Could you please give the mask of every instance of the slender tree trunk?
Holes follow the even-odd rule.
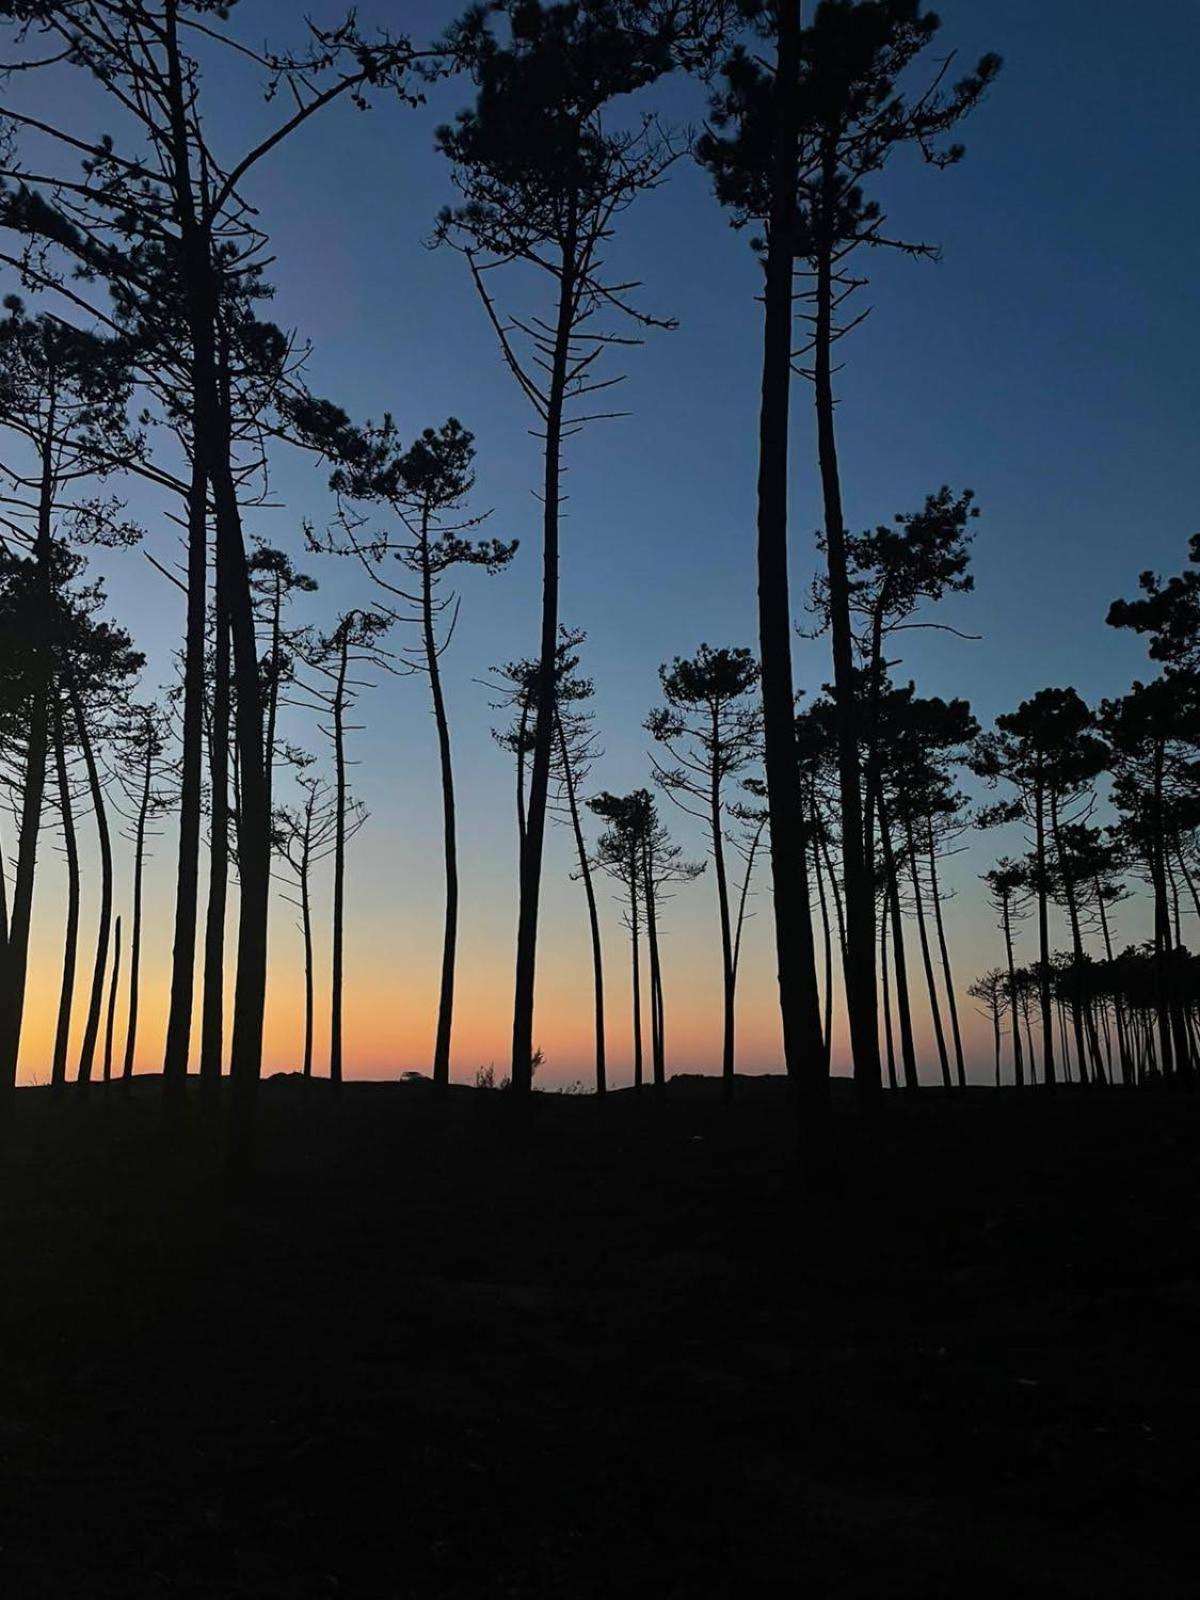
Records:
[[[824,1055],[827,1068],[830,1064],[831,1056],[833,1000],[833,965],[832,938],[828,904],[821,861],[821,852],[814,835],[813,865],[816,882],[822,935],[824,989],[823,1022]],[[813,811],[813,826],[816,830],[821,826]]]
[[[833,902],[838,936],[838,946],[841,959],[844,965],[846,957],[846,926],[841,891],[838,880],[838,875],[834,867],[828,841],[828,830],[823,824],[819,831],[819,841],[826,877]]]
[[[230,682],[230,655],[224,562],[218,554],[214,601],[213,691],[209,731],[209,753],[211,804],[211,828],[208,896],[205,931],[201,1016],[200,1075],[202,1088],[208,1101],[215,1101],[222,1072],[224,1040],[225,937],[229,866],[229,735],[231,711]]]
[[[897,1082],[894,1039],[891,1012],[888,961],[888,925],[887,906],[890,902],[890,896],[879,919],[880,937],[880,964],[882,987],[882,1006],[885,1034],[888,1084],[891,1091],[898,1088]]]
[[[562,425],[571,336],[576,308],[576,242],[573,206],[563,250],[557,319],[552,352],[544,442],[542,618],[533,748],[524,844],[521,854],[510,1090],[519,1098],[531,1094],[538,917],[556,694],[555,682],[559,619],[559,538]]]
[[[840,202],[836,150],[828,142],[822,157],[821,213],[815,292],[813,367],[820,472],[824,513],[842,823],[842,862],[845,893],[847,940],[844,979],[856,1083],[864,1109],[869,1111],[878,1101],[881,1085],[875,976],[874,891],[864,855],[864,818],[860,767],[861,745],[844,519],[834,417],[832,378],[834,236],[832,216]]]
[[[721,779],[722,756],[718,713],[714,706],[711,719],[712,764],[709,800],[709,822],[718,899],[722,966],[723,1006],[722,1053],[723,1098],[727,1104],[733,1100],[735,1079],[735,1032],[733,938],[724,849]]]
[[[1000,1012],[998,1004],[994,1004],[993,1009],[995,1072],[995,1087],[999,1088],[1001,1081],[1001,1035]]]
[[[335,766],[335,837],[333,875],[330,1077],[336,1089],[340,1090],[342,1079],[342,1016],[345,858],[345,819],[347,791],[344,734],[344,714],[349,647],[347,638],[343,636],[333,707],[333,723]]]
[[[126,1037],[122,1076],[127,1086],[132,1079],[139,1019],[143,889],[145,858],[145,842],[153,776],[153,744],[148,736],[142,788],[135,830],[130,965]]]
[[[641,973],[638,905],[639,901],[638,890],[639,865],[635,849],[632,855],[629,869],[630,921],[632,968],[633,1055],[634,1091],[640,1093],[643,1081],[643,1049],[641,1007]]]
[[[1020,1028],[1020,1019],[1018,1015],[1018,996],[1011,926],[1011,911],[1010,896],[1006,893],[1002,900],[1002,923],[1005,942],[1009,988],[1009,996],[1013,1017],[1014,1084],[1018,1087],[1024,1087],[1024,1069]]]
[[[1042,776],[1042,758],[1039,752],[1033,796],[1037,877],[1036,892],[1038,915],[1039,955],[1040,960],[1039,986],[1042,1017],[1043,1081],[1046,1088],[1053,1091],[1056,1080],[1054,1056],[1052,1009],[1050,985],[1050,964],[1047,873],[1045,830],[1045,794]]]
[[[1099,1067],[1099,1049],[1090,1008],[1078,993],[1085,960],[1081,934],[1076,891],[1072,868],[1063,846],[1057,793],[1051,790],[1050,809],[1052,833],[1072,941],[1072,951],[1076,969],[1071,998],[1071,1014],[1081,1085],[1090,1082],[1087,1065],[1090,1056],[1093,1076]]]
[[[595,1079],[597,1096],[604,1096],[607,1088],[606,1069],[603,958],[599,918],[590,864],[579,811],[575,777],[560,717],[556,708],[556,727],[570,818],[578,857],[580,878],[583,883],[588,911],[593,967],[595,1046]]]
[[[304,955],[305,1014],[303,1076],[306,1084],[311,1081],[312,1073],[314,1038],[314,967],[310,880],[312,813],[313,802],[310,796],[306,809],[299,879],[300,901]]]
[[[113,869],[111,843],[105,799],[89,731],[87,727],[81,702],[75,686],[71,684],[68,690],[74,719],[87,774],[90,796],[97,827],[101,874],[99,923],[89,1005],[79,1059],[77,1078],[82,1093],[86,1094],[91,1079],[100,1025],[111,928],[113,889]]]
[[[798,0],[785,0],[778,12],[778,54],[772,96],[772,170],[764,287],[764,334],[760,418],[757,528],[759,629],[764,725],[764,763],[768,801],[778,973],[785,1063],[797,1106],[803,1168],[810,1182],[818,1186],[831,1180],[837,1165],[828,1072],[826,1068],[810,909],[800,776],[796,759],[788,570],[788,469],[793,320],[793,227],[799,144],[800,17]]]
[[[959,1016],[952,974],[948,943],[946,936],[937,871],[937,856],[933,830],[930,824],[928,842],[928,854],[930,870],[930,885],[938,940],[955,1053],[955,1064],[957,1081],[960,1088],[966,1088],[965,1063]]]
[[[654,881],[653,868],[649,847],[643,848],[643,895],[646,919],[651,997],[651,1042],[653,1081],[656,1097],[661,1098],[665,1091],[665,1035],[663,1011],[663,996],[657,920],[657,889]]]
[[[66,755],[61,702],[56,694],[54,708],[54,748],[67,873],[67,908],[62,973],[51,1077],[52,1093],[58,1099],[65,1089],[78,948],[80,905],[80,873],[78,847]]]
[[[897,870],[887,811],[881,793],[878,799],[879,833],[889,900],[892,925],[893,968],[895,977],[897,1014],[899,1026],[903,1075],[906,1090],[915,1091],[919,1086],[913,1035],[907,967]]]
[[[39,642],[34,652],[28,726],[26,736],[13,898],[0,985],[0,1117],[8,1109],[15,1086],[24,1011],[38,843],[44,799],[49,738],[50,697],[54,670],[54,606],[51,521],[55,491],[53,450],[54,404],[52,391],[47,431],[42,445],[36,552],[38,567],[38,599],[43,616]]]
[[[1122,1083],[1127,1086],[1132,1083],[1134,1075],[1133,1065],[1130,1056],[1123,1002],[1119,988],[1114,988],[1113,997],[1114,1020],[1116,1028]],[[1098,881],[1095,886],[1101,928],[1107,962],[1110,972],[1114,966],[1114,951],[1101,886]]]
[[[103,1080],[106,1087],[111,1083],[116,1000],[118,989],[121,961],[121,940],[122,920],[119,914],[114,921],[113,960],[107,1007],[103,1063]]]
[[[905,816],[905,831],[919,940],[933,1026],[943,1085],[948,1090],[953,1087],[945,1038],[924,912],[924,900],[911,819]]]
[[[433,1064],[433,1082],[438,1088],[445,1089],[449,1083],[456,958],[459,891],[455,797],[451,745],[440,670],[439,652],[435,635],[427,520],[421,528],[422,590],[421,598],[422,624],[427,673],[429,677],[438,745],[442,795],[445,892],[443,943],[439,1003]]]

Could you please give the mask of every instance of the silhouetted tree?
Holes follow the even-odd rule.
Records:
[[[315,867],[335,852],[340,820],[334,798],[321,778],[302,772],[297,779],[304,799],[299,805],[277,808],[275,816],[276,847],[290,871],[297,894],[286,897],[299,911],[303,948],[305,1011],[302,1074],[306,1083],[312,1078],[315,984],[312,897],[312,874]],[[343,844],[353,836],[366,820],[366,809],[357,801],[350,801],[345,815]]]
[[[126,832],[133,846],[132,908],[126,1032],[122,1076],[127,1084],[132,1077],[139,1028],[144,882],[148,835],[176,798],[176,781],[167,761],[169,722],[161,707],[141,703],[130,707],[131,719],[116,747],[117,777],[128,807]]]
[[[623,893],[623,916],[630,935],[633,1048],[633,1077],[635,1091],[640,1091],[643,1083],[643,1041],[641,993],[640,913],[646,901],[645,838],[650,826],[654,801],[648,790],[639,789],[622,796],[605,792],[592,796],[587,805],[606,825],[597,842],[594,856],[597,866],[616,881]]]
[[[676,657],[671,665],[660,667],[660,679],[667,706],[652,712],[644,724],[655,740],[665,748],[673,764],[668,766],[652,757],[656,779],[667,794],[689,814],[700,817],[707,829],[717,888],[721,945],[723,997],[722,1070],[725,1099],[732,1099],[735,1061],[735,934],[725,859],[726,806],[725,785],[758,758],[761,741],[761,709],[749,699],[758,686],[759,669],[750,651],[740,648],[713,648],[703,643],[693,658]]]
[[[425,675],[429,682],[438,746],[442,798],[445,905],[439,1002],[433,1062],[433,1082],[444,1089],[449,1082],[458,922],[459,888],[456,809],[451,743],[440,661],[458,622],[460,596],[440,593],[441,580],[456,567],[476,566],[493,575],[505,569],[517,551],[517,542],[466,538],[487,516],[467,516],[465,507],[475,483],[473,436],[453,417],[438,429],[427,428],[407,450],[401,447],[390,419],[362,434],[350,459],[337,467],[331,484],[344,501],[386,505],[400,522],[401,534],[371,528],[366,517],[344,506],[339,528],[320,546],[355,555],[375,582],[405,609],[399,614],[419,627],[419,643],[400,652],[401,668]]]
[[[391,624],[391,618],[378,612],[355,608],[343,614],[330,632],[319,636],[305,646],[305,664],[316,676],[306,681],[303,687],[328,720],[325,730],[333,746],[334,776],[333,896],[331,930],[330,1079],[339,1090],[342,1082],[342,1018],[344,942],[345,851],[350,836],[352,814],[347,772],[346,735],[352,730],[345,719],[364,683],[351,674],[360,665],[387,666],[387,659],[380,640]]]
[[[874,967],[874,890],[863,852],[860,703],[856,685],[841,477],[834,424],[833,345],[863,318],[839,324],[840,308],[863,279],[854,275],[852,260],[859,247],[892,247],[916,255],[934,254],[929,246],[898,241],[884,231],[881,209],[862,187],[904,146],[916,147],[930,164],[944,167],[962,156],[961,146],[939,146],[939,139],[975,105],[1000,67],[990,55],[948,92],[943,92],[944,62],[924,91],[908,99],[899,82],[936,33],[938,18],[920,10],[919,0],[823,0],[807,30],[801,26],[799,0],[749,8],[758,30],[775,49],[773,64],[739,46],[725,66],[726,90],[714,106],[717,126],[733,135],[702,141],[699,154],[716,173],[718,196],[735,208],[735,220],[766,223],[768,347],[773,352],[774,486],[771,501],[777,553],[768,582],[781,593],[775,604],[786,614],[786,405],[793,355],[794,270],[799,260],[811,276],[807,374],[814,383],[838,727],[847,944],[846,990],[856,1074],[865,1104],[871,1105],[880,1083]],[[764,683],[775,675],[763,641]],[[781,633],[785,616],[777,615],[773,629]],[[769,766],[772,717],[767,710]]]
[[[1023,915],[1022,904],[1029,887],[1028,875],[1022,864],[1006,857],[1001,859],[983,877],[988,886],[1004,937],[1007,968],[1007,995],[1013,1017],[1012,1037],[1014,1084],[1019,1087],[1024,1085],[1024,1064],[1020,1028],[1017,1016],[1017,1002],[1018,988],[1012,929],[1014,920]]]
[[[594,365],[606,350],[635,341],[597,320],[609,312],[641,329],[667,325],[632,307],[626,296],[634,286],[604,277],[602,260],[618,217],[638,196],[656,185],[676,153],[647,118],[622,131],[603,120],[613,103],[649,84],[671,66],[676,19],[588,0],[545,6],[530,0],[502,0],[492,10],[472,10],[451,34],[452,47],[479,86],[475,106],[438,131],[438,146],[452,164],[454,181],[465,203],[440,214],[436,238],[461,248],[511,374],[534,411],[543,443],[542,598],[539,658],[541,682],[535,706],[528,805],[520,869],[511,1082],[514,1095],[530,1093],[539,896],[554,733],[552,688],[559,629],[559,551],[562,442],[599,413],[587,411],[587,398],[618,380],[597,378]],[[499,310],[487,275],[516,262],[548,275],[555,305],[549,317],[505,317]],[[493,19],[504,16],[503,38]]]
[[[1010,990],[1005,972],[999,968],[993,968],[972,982],[968,989],[968,995],[980,1002],[980,1008],[993,1024],[995,1085],[999,1088],[1001,1077],[1001,1024],[1004,1013],[1010,1006]],[[1014,1035],[1018,1032],[1014,1013],[1013,1028]]]

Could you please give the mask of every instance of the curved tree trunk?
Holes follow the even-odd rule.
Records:
[[[113,889],[113,869],[111,843],[105,798],[92,743],[77,691],[72,683],[68,690],[74,719],[87,774],[89,791],[97,827],[101,874],[100,905],[97,940],[89,1003],[79,1060],[77,1078],[82,1093],[86,1094],[91,1079],[100,1026],[111,928]]]
[[[422,575],[421,613],[426,665],[430,683],[438,745],[442,795],[445,896],[442,960],[433,1068],[434,1085],[444,1089],[449,1085],[450,1059],[454,997],[459,892],[455,798],[451,747],[434,626],[432,580],[429,562],[427,522],[421,531]]]

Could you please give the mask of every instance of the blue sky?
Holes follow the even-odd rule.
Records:
[[[1200,7],[1182,0],[1047,6],[1034,0],[946,0],[937,54],[954,48],[964,67],[989,48],[1006,58],[996,89],[964,128],[967,159],[945,174],[902,162],[877,190],[896,233],[942,244],[940,265],[873,256],[867,323],[844,344],[838,417],[849,525],[883,522],[945,481],[977,493],[976,593],[947,605],[943,617],[980,640],[909,634],[902,667],[925,692],[966,695],[984,723],[1046,683],[1073,683],[1089,698],[1120,692],[1146,666],[1141,644],[1104,628],[1108,601],[1132,590],[1142,567],[1178,568],[1197,520],[1198,310],[1194,64],[1200,39]],[[392,411],[404,437],[453,413],[478,437],[478,508],[493,507],[492,532],[523,544],[512,571],[494,578],[468,572],[447,677],[463,811],[464,947],[457,1073],[505,1055],[510,1007],[515,851],[509,765],[489,735],[488,666],[532,650],[538,606],[538,444],[460,259],[426,246],[437,209],[453,196],[433,130],[470,96],[468,83],[440,85],[423,108],[332,109],[264,165],[248,189],[274,242],[275,318],[313,343],[309,381],[359,417]],[[760,323],[755,259],[712,199],[706,177],[685,160],[622,220],[613,269],[642,281],[641,301],[681,324],[629,353],[620,401],[630,419],[599,424],[569,446],[563,566],[563,620],[586,629],[604,757],[595,780],[613,789],[647,780],[643,717],[656,700],[658,664],[700,643],[754,643],[754,484]],[[365,1072],[423,1064],[432,1033],[439,906],[436,754],[423,684],[386,682],[364,698],[356,784],[373,815],[352,850],[347,1054]],[[541,1039],[555,1077],[587,1076],[587,930],[564,836],[548,854]],[[712,885],[701,879],[668,912],[668,1029],[679,1068],[716,1062],[718,965]],[[148,649],[159,680],[181,624],[178,598],[136,553],[107,563],[114,608]],[[796,384],[792,505],[794,610],[801,623],[820,510],[809,392]],[[997,939],[975,884],[997,841],[980,840],[947,866],[956,895],[948,911],[964,982],[998,957]],[[321,471],[284,449],[273,465],[274,510],[254,514],[248,526],[298,550],[302,520],[329,516]],[[767,895],[759,886],[742,1007],[746,1066],[774,1064],[776,1047]],[[213,80],[208,121],[217,148],[235,154],[279,111],[222,91]],[[295,7],[280,0],[240,0],[231,25],[249,40],[297,38]],[[322,587],[309,616],[369,598],[360,575],[330,559],[308,562]],[[271,1066],[294,1064],[294,987],[281,975],[268,1041]],[[654,106],[680,127],[704,119],[703,87],[676,80],[654,92]],[[449,5],[360,8],[428,40],[455,14]],[[625,1049],[624,955],[615,913],[607,915],[615,1056]],[[813,692],[827,676],[827,643],[797,640],[797,682]],[[286,910],[275,919],[275,972],[292,972],[297,951]],[[139,502],[154,552],[168,556],[174,536],[155,504]],[[169,912],[169,837],[155,866],[158,913]],[[45,949],[53,948],[55,901],[43,896]],[[678,817],[679,836],[700,854],[690,821]],[[295,734],[318,750],[320,735],[297,724]],[[986,1071],[983,1027],[971,1039]],[[1139,933],[1136,907],[1119,931]]]

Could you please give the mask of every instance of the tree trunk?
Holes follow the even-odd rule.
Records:
[[[225,934],[229,867],[229,791],[230,657],[224,562],[217,554],[214,605],[213,690],[209,736],[211,812],[210,864],[205,933],[201,1016],[200,1073],[202,1089],[207,1100],[214,1101],[219,1091],[224,1045]]]
[[[712,763],[709,803],[709,822],[718,899],[722,966],[723,1009],[722,1058],[723,1097],[726,1103],[731,1103],[734,1094],[735,1048],[734,974],[733,969],[733,939],[724,850],[723,823],[723,807],[721,789],[721,750],[718,712],[714,707],[711,721]]]
[[[344,715],[349,646],[347,637],[343,635],[333,708],[333,724],[335,767],[335,844],[334,848],[331,971],[331,994],[330,1077],[335,1089],[340,1090],[342,1079],[342,1011],[345,865],[345,819],[347,790],[344,733]]]
[[[638,908],[639,899],[638,892],[639,864],[635,847],[631,853],[629,865],[630,921],[632,965],[633,1059],[635,1092],[641,1093],[643,1079],[643,1050],[641,1008],[641,983],[640,938]]]
[[[793,220],[797,178],[800,63],[800,21],[798,0],[784,0],[778,14],[778,56],[772,96],[772,159],[770,211],[765,262],[763,359],[760,414],[757,531],[759,632],[764,723],[764,763],[768,801],[778,975],[785,1063],[797,1106],[803,1170],[815,1187],[831,1181],[837,1165],[828,1072],[826,1068],[810,911],[800,774],[796,760],[787,547],[789,420],[793,319]]]
[[[542,615],[533,750],[524,841],[521,853],[510,1090],[522,1099],[531,1093],[537,941],[541,878],[554,723],[559,615],[559,539],[562,421],[572,328],[575,312],[575,224],[573,207],[563,250],[558,309],[551,366],[544,440]]]
[[[54,712],[54,748],[67,871],[67,909],[62,972],[51,1077],[52,1093],[56,1098],[61,1097],[65,1087],[77,962],[80,907],[80,874],[78,848],[66,755],[61,702],[56,694]]]
[[[647,845],[643,850],[643,895],[646,919],[651,997],[651,1044],[653,1080],[656,1097],[661,1099],[665,1091],[665,1038],[660,956],[657,923],[657,893],[650,851]]]
[[[579,872],[584,888],[588,912],[593,966],[595,1047],[595,1079],[597,1096],[604,1096],[607,1088],[606,1069],[603,960],[600,927],[592,875],[578,805],[575,777],[560,717],[556,708],[556,726],[569,811],[579,863]]]
[[[935,917],[935,923],[944,978],[954,1046],[957,1082],[960,1088],[966,1088],[965,1063],[958,1010],[954,987],[949,952],[941,906],[941,899],[937,873],[936,846],[931,825],[929,829],[928,850],[930,870],[930,885]]]
[[[434,628],[432,578],[429,559],[427,520],[421,530],[422,575],[422,623],[427,672],[429,676],[438,744],[442,796],[445,893],[443,944],[438,1013],[433,1066],[433,1082],[438,1088],[445,1089],[449,1083],[452,1024],[454,1000],[459,892],[455,797],[450,737],[440,672],[439,655]]]
[[[108,996],[103,1064],[103,1081],[107,1087],[112,1081],[113,1043],[114,1037],[115,1012],[121,962],[121,940],[122,918],[118,915],[115,920],[113,947],[113,963]]]
[[[82,705],[75,686],[71,684],[68,689],[74,719],[87,774],[90,796],[97,827],[101,873],[101,893],[97,940],[89,1004],[76,1077],[82,1093],[86,1094],[91,1079],[100,1026],[111,926],[113,890],[113,871],[111,842],[104,793],[89,732],[85,720]]]
[[[1018,1087],[1024,1087],[1024,1072],[1017,986],[1011,925],[1011,910],[1010,897],[1006,892],[1002,901],[1002,921],[1005,943],[1009,988],[1009,996],[1013,1019],[1014,1084]]]
[[[888,965],[888,923],[887,906],[890,902],[890,896],[879,919],[880,937],[880,966],[882,986],[882,1006],[885,1034],[888,1083],[891,1090],[897,1089],[894,1039],[891,1013]]]
[[[25,1001],[37,851],[44,798],[49,740],[50,696],[54,670],[54,608],[51,521],[56,486],[52,445],[54,410],[51,397],[50,416],[42,449],[36,552],[38,567],[38,599],[44,616],[34,654],[17,849],[12,907],[0,983],[0,1116],[8,1109],[15,1086]]]
[[[1037,875],[1036,894],[1038,910],[1039,959],[1039,986],[1042,1017],[1043,1081],[1046,1088],[1053,1091],[1056,1080],[1053,1037],[1053,1021],[1050,985],[1050,965],[1047,879],[1045,837],[1045,796],[1041,772],[1042,756],[1037,756],[1037,772],[1033,794]]]
[[[198,424],[193,423],[193,462],[188,498],[187,589],[180,768],[179,830],[170,999],[163,1063],[164,1094],[169,1104],[179,1105],[185,1090],[192,1028],[198,912],[203,750],[205,623],[207,578],[207,477]]]
[[[914,1045],[906,958],[897,871],[886,807],[881,793],[878,799],[879,835],[883,857],[892,926],[893,967],[895,976],[897,1013],[899,1026],[903,1075],[906,1090],[915,1091],[919,1086]]]
[[[821,161],[821,213],[831,219],[818,225],[813,362],[819,462],[822,487],[832,645],[842,827],[841,842],[847,937],[844,983],[856,1082],[864,1109],[869,1111],[877,1104],[881,1086],[875,970],[874,887],[868,875],[864,851],[864,824],[860,763],[860,735],[844,519],[834,417],[831,356],[833,321],[835,235],[832,217],[838,203],[839,176],[834,146],[827,142]]]
[[[905,830],[919,939],[930,1009],[943,1085],[948,1090],[953,1087],[946,1043],[924,913],[924,903],[913,830],[910,817],[905,816]]]
[[[135,830],[131,941],[128,1005],[123,1073],[124,1082],[128,1085],[133,1074],[139,1018],[143,888],[145,857],[145,841],[153,775],[153,743],[148,736],[142,789]]]
[[[822,935],[824,988],[823,1025],[824,1057],[827,1070],[831,1060],[833,998],[833,961],[831,928],[826,890],[821,862],[821,851],[814,834],[813,865],[816,883]],[[819,829],[821,825],[813,810],[812,821],[814,829]]]
[[[306,807],[305,830],[302,848],[299,882],[304,958],[305,1014],[304,1051],[302,1074],[306,1084],[311,1080],[312,1072],[314,1037],[314,970],[310,879],[312,813],[313,803],[311,796]]]

